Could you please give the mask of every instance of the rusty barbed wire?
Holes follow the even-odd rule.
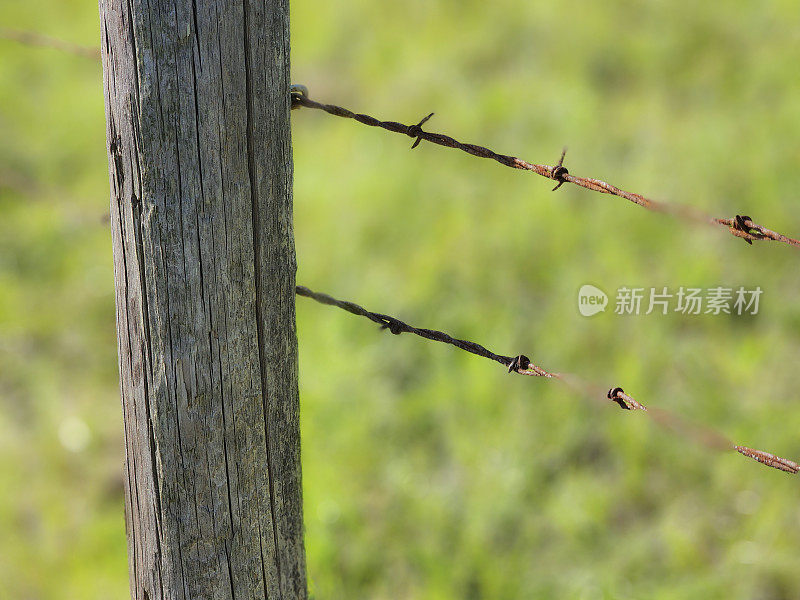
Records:
[[[691,207],[658,202],[635,193],[625,191],[601,180],[572,176],[563,164],[566,153],[565,147],[556,166],[530,163],[516,157],[497,153],[483,146],[462,143],[447,135],[423,131],[422,126],[435,115],[430,113],[416,124],[408,126],[395,121],[382,121],[368,115],[354,112],[339,106],[319,103],[310,99],[306,86],[291,85],[291,109],[302,107],[322,110],[332,115],[355,120],[365,125],[377,127],[414,138],[411,148],[415,148],[423,141],[461,150],[477,157],[491,159],[511,168],[532,171],[538,175],[557,181],[554,192],[565,183],[572,183],[594,191],[619,196],[647,209],[674,214],[690,220],[728,227],[731,234],[742,238],[749,244],[757,240],[773,240],[800,247],[800,241],[770,230],[754,222],[749,216],[736,215],[732,218],[714,218],[705,216]],[[568,374],[550,372],[531,362],[527,356],[521,354],[514,357],[495,354],[480,344],[455,338],[441,331],[413,327],[392,316],[371,312],[352,302],[338,300],[326,294],[314,292],[305,286],[296,286],[297,294],[369,319],[395,334],[410,333],[430,340],[442,342],[505,365],[510,373],[555,379],[584,391],[595,388]],[[709,429],[690,426],[675,416],[661,410],[653,412],[624,392],[621,387],[608,390],[607,398],[626,410],[639,410],[651,415],[659,424],[682,430],[692,429],[691,437],[711,448],[732,449],[764,465],[792,474],[800,472],[800,464],[766,452],[739,445],[732,444],[719,434]],[[0,38],[35,47],[51,48],[82,57],[98,59],[102,53],[97,49],[72,43],[35,32],[12,30],[0,27]]]
[[[564,164],[566,147],[556,165],[535,164],[510,155],[501,154],[480,145],[464,143],[444,134],[425,131],[421,128],[435,113],[431,113],[414,125],[407,125],[393,121],[383,121],[366,114],[354,112],[340,106],[316,102],[310,98],[306,87],[301,85],[291,85],[291,101],[292,109],[303,107],[320,110],[335,116],[351,119],[368,126],[376,127],[413,138],[412,149],[417,147],[423,140],[445,147],[457,149],[477,157],[490,159],[510,168],[530,171],[540,176],[556,181],[555,191],[565,183],[571,183],[590,190],[620,197],[649,210],[671,214],[685,220],[703,224],[727,227],[729,232],[750,244],[754,241],[772,240],[800,248],[800,241],[761,226],[746,215],[736,215],[731,218],[719,218],[711,217],[689,206],[659,202],[636,193],[625,191],[602,180],[572,175]]]
[[[15,30],[0,28],[0,39],[4,39],[16,42],[24,45],[36,47],[51,48],[78,56],[95,59],[99,59],[101,55],[100,50],[92,47],[84,46],[35,32]]]
[[[306,86],[295,84],[291,86],[291,109],[304,107],[322,110],[336,116],[353,119],[368,126],[378,127],[415,138],[411,148],[415,148],[424,140],[443,146],[458,149],[478,157],[491,159],[511,168],[531,171],[539,175],[557,181],[554,192],[565,183],[571,183],[587,189],[620,197],[652,211],[670,213],[690,221],[727,227],[730,233],[745,240],[748,244],[760,240],[777,241],[800,248],[800,241],[761,226],[746,215],[736,215],[731,218],[718,218],[705,215],[693,208],[683,205],[662,203],[638,194],[626,191],[598,179],[573,176],[563,164],[566,148],[562,152],[559,162],[554,166],[530,163],[516,157],[500,154],[480,145],[462,143],[449,136],[422,130],[421,126],[435,114],[428,115],[415,125],[407,125],[392,121],[382,121],[368,115],[354,112],[336,105],[319,103],[310,99]],[[84,46],[35,32],[0,28],[0,39],[6,39],[30,46],[51,48],[79,56],[96,59],[101,57],[100,49]]]
[[[448,344],[473,354],[502,364],[510,373],[559,380],[576,390],[596,399],[598,387],[584,382],[570,374],[550,372],[535,364],[526,355],[508,356],[496,354],[482,345],[475,342],[455,338],[442,331],[414,327],[395,317],[370,311],[355,303],[337,299],[327,294],[315,292],[304,286],[296,286],[296,294],[326,305],[337,307],[355,315],[364,317],[376,323],[393,334],[410,333],[423,338]],[[734,450],[767,466],[792,474],[800,472],[800,465],[766,452],[735,444],[717,432],[685,421],[681,418],[662,410],[649,410],[620,387],[614,387],[606,392],[606,398],[625,410],[638,410],[648,415],[658,424],[694,440],[712,450]]]

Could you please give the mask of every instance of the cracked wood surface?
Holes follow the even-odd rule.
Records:
[[[126,453],[125,509],[132,598],[144,600],[167,598],[306,598],[301,490],[294,290],[296,265],[292,231],[288,0],[100,0],[103,70],[106,105],[120,374]]]

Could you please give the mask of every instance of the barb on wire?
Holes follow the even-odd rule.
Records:
[[[476,342],[454,338],[445,332],[414,327],[394,317],[380,313],[372,312],[352,302],[339,300],[327,294],[315,292],[304,286],[296,286],[296,294],[324,304],[337,307],[355,315],[364,317],[380,325],[382,329],[388,329],[392,334],[410,333],[431,340],[448,344],[471,353],[494,361],[501,364],[511,372],[523,375],[541,377],[559,380],[571,387],[596,399],[598,387],[582,382],[574,376],[566,374],[550,372],[535,364],[526,356],[521,354],[514,357],[496,354]],[[606,398],[616,403],[624,410],[638,410],[649,415],[657,423],[694,440],[713,450],[734,450],[767,466],[792,474],[799,473],[800,465],[792,461],[778,457],[769,453],[734,444],[716,431],[685,422],[681,418],[661,410],[648,411],[646,407],[629,395],[620,387],[615,387],[607,391]]]
[[[646,407],[642,405],[633,398],[625,393],[623,389],[619,387],[608,390],[607,398],[618,404],[623,410],[642,410],[647,411]]]
[[[100,51],[95,48],[83,46],[45,35],[36,32],[13,30],[4,28],[0,28],[0,39],[7,39],[21,44],[30,46],[51,48],[79,56],[95,59],[100,59]]]
[[[748,216],[736,215],[732,218],[719,218],[711,217],[689,206],[658,202],[642,195],[626,191],[598,179],[581,177],[570,174],[564,163],[566,148],[562,151],[560,159],[556,165],[537,164],[528,162],[516,157],[497,153],[485,147],[461,142],[447,135],[422,130],[422,125],[432,117],[432,113],[413,126],[393,121],[383,121],[369,115],[354,112],[336,105],[320,103],[310,99],[306,86],[292,85],[291,90],[292,109],[303,107],[320,110],[335,116],[351,119],[366,125],[405,135],[415,139],[412,148],[417,147],[422,140],[442,146],[457,149],[477,157],[490,159],[511,168],[526,170],[557,182],[553,192],[568,182],[587,189],[620,197],[649,210],[671,214],[688,221],[726,227],[731,234],[741,238],[751,245],[753,241],[770,240],[800,247],[800,241],[773,231],[756,223]]]

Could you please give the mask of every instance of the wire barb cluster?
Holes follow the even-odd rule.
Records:
[[[468,352],[494,361],[506,367],[509,373],[555,379],[563,382],[579,391],[589,394],[594,394],[598,387],[581,382],[574,376],[550,372],[535,364],[525,355],[521,354],[514,357],[496,354],[482,345],[475,342],[455,338],[442,331],[414,327],[394,317],[381,313],[372,312],[353,302],[339,300],[327,294],[315,292],[305,286],[296,286],[296,294],[324,304],[337,307],[355,315],[364,317],[380,325],[382,329],[388,329],[392,334],[410,333],[431,340],[448,344]],[[697,440],[712,449],[732,449],[767,466],[792,474],[799,473],[800,465],[792,461],[778,457],[769,453],[730,443],[722,436],[714,431],[683,423],[680,419],[662,411],[650,413],[645,406],[629,395],[620,387],[615,387],[607,391],[607,399],[618,404],[622,410],[638,410],[652,416],[655,422]]]
[[[369,115],[354,112],[336,105],[320,103],[310,99],[306,86],[292,85],[291,90],[291,105],[293,110],[302,107],[320,110],[335,116],[351,119],[368,126],[377,127],[414,138],[413,149],[423,141],[460,150],[476,157],[491,159],[507,167],[530,171],[557,182],[553,192],[567,182],[594,191],[618,196],[649,210],[671,214],[686,221],[726,227],[732,235],[742,238],[751,245],[753,241],[770,240],[800,247],[800,241],[768,229],[754,222],[749,216],[737,215],[732,218],[713,218],[689,206],[658,202],[642,195],[626,191],[601,180],[572,175],[564,165],[566,147],[562,152],[560,159],[556,165],[534,164],[513,156],[501,154],[479,145],[463,143],[447,135],[426,131],[421,128],[435,113],[430,114],[414,125],[407,125],[393,121],[383,121]]]

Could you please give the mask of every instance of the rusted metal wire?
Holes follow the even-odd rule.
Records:
[[[731,234],[744,240],[750,244],[754,241],[770,240],[800,247],[800,241],[773,231],[756,223],[748,216],[736,215],[732,218],[719,218],[711,217],[689,206],[663,203],[632,192],[625,191],[602,180],[571,175],[564,165],[565,148],[557,165],[535,164],[510,155],[500,154],[480,145],[463,143],[447,135],[426,131],[421,128],[435,113],[430,114],[415,125],[407,125],[393,121],[383,121],[366,114],[354,112],[340,106],[317,102],[311,99],[305,86],[293,85],[291,91],[292,108],[308,108],[320,110],[335,116],[351,119],[363,124],[414,138],[412,148],[416,148],[422,141],[460,150],[476,157],[491,159],[507,167],[530,171],[540,176],[556,181],[555,191],[565,183],[571,183],[587,189],[620,197],[649,210],[671,214],[688,221],[726,227]]]
[[[409,333],[431,340],[441,342],[502,364],[511,373],[559,380],[575,390],[597,399],[597,386],[585,383],[573,375],[551,372],[535,364],[526,356],[521,354],[514,357],[496,354],[485,347],[475,342],[455,338],[442,331],[414,327],[394,317],[381,313],[372,312],[353,302],[339,300],[327,294],[315,292],[305,286],[296,286],[296,294],[324,304],[337,307],[355,315],[367,318],[394,334]],[[620,387],[615,387],[607,391],[606,398],[617,404],[624,410],[639,410],[648,415],[658,424],[694,440],[712,450],[734,450],[765,465],[795,475],[800,469],[800,465],[792,461],[778,457],[769,453],[734,444],[718,433],[707,428],[687,423],[682,419],[663,410],[650,411]]]
[[[734,447],[738,452],[763,464],[795,475],[800,469],[800,465],[792,461],[778,457],[772,454],[762,451],[756,450],[743,446],[736,445]]]
[[[87,58],[96,59],[100,59],[100,53],[99,49],[76,44],[41,34],[36,32],[12,30],[4,28],[0,28],[0,39],[7,39],[27,46],[51,48],[71,54]]]

